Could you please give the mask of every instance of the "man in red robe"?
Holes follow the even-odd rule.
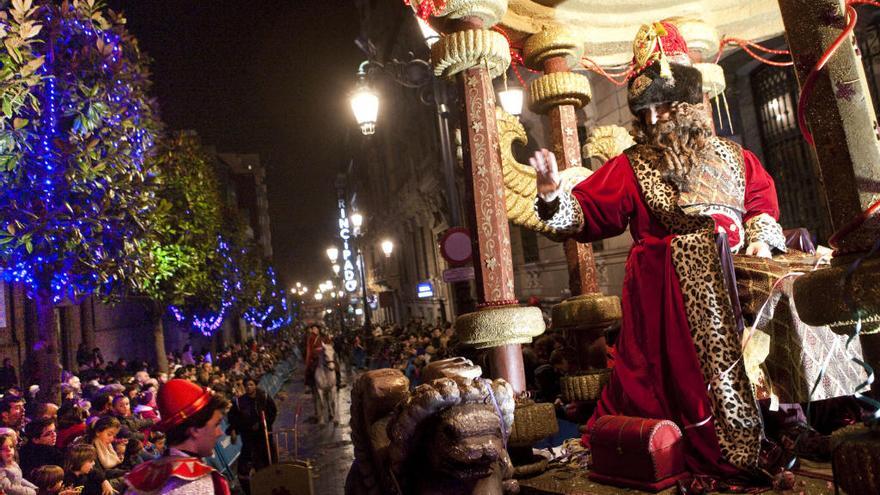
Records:
[[[722,477],[759,470],[759,456],[764,438],[762,419],[742,361],[741,339],[724,279],[715,235],[726,232],[731,250],[768,258],[773,250],[785,251],[774,182],[754,155],[734,142],[715,137],[703,97],[701,76],[688,59],[686,44],[673,25],[666,22],[643,26],[634,44],[636,73],[628,84],[628,104],[634,116],[634,145],[569,190],[561,187],[554,155],[542,149],[530,161],[537,171],[537,213],[546,223],[584,243],[621,234],[628,226],[634,240],[626,264],[622,298],[623,319],[612,376],[588,425],[588,431],[599,416],[610,414],[673,420],[681,427],[687,447],[685,460],[691,472]]]

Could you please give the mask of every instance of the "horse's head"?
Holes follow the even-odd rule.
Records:
[[[324,342],[322,345],[322,351],[321,355],[323,359],[322,361],[322,365],[331,370],[335,369],[336,365],[335,350],[331,343]]]

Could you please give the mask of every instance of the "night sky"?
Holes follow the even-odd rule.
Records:
[[[169,129],[195,129],[206,144],[215,146],[221,152],[258,153],[266,167],[275,262],[282,282],[288,285],[297,279],[311,284],[331,277],[324,251],[334,238],[335,175],[349,158],[344,144],[346,132],[357,131],[346,97],[354,85],[357,66],[364,57],[353,42],[358,33],[357,11],[350,0],[256,0],[247,2],[223,0],[110,0],[111,8],[125,11],[130,31],[139,39],[141,48],[153,58],[154,94],[160,103],[161,115]]]

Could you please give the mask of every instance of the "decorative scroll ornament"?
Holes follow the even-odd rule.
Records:
[[[526,133],[520,121],[500,108],[496,106],[496,117],[498,128],[500,150],[505,190],[505,200],[508,219],[515,224],[531,230],[550,235],[560,234],[540,220],[534,210],[534,202],[537,195],[536,180],[536,172],[531,166],[519,163],[513,155],[512,147],[515,142],[526,145],[528,141]],[[562,192],[567,193],[577,184],[588,177],[592,173],[589,169],[580,166],[569,168],[560,172]]]
[[[466,17],[476,17],[482,20],[486,29],[493,26],[499,22],[507,10],[508,4],[508,0],[446,0],[445,4],[435,15],[438,17],[444,17],[452,19],[458,19]]]
[[[621,154],[626,149],[635,144],[634,140],[630,134],[625,128],[615,125],[597,127],[592,131],[587,141],[582,150],[584,157],[595,157],[604,162]]]
[[[565,59],[569,69],[579,66],[581,58],[584,52],[583,43],[569,30],[557,25],[545,25],[541,31],[529,37],[523,47],[523,52],[525,65],[534,70],[543,70],[542,66],[545,60],[556,57],[561,57]]]
[[[535,307],[508,306],[504,307],[487,308],[459,316],[455,322],[456,334],[462,343],[473,346],[478,349],[483,349],[505,345],[530,343],[534,337],[541,335],[546,329],[541,310]]]
[[[443,37],[431,47],[431,56],[435,76],[451,77],[465,70],[478,66],[484,65],[488,68],[490,79],[505,73],[511,62],[510,48],[506,38],[500,33],[488,30],[465,30],[451,33]]]
[[[580,109],[591,101],[591,90],[588,77],[570,72],[556,72],[541,76],[530,83],[528,95],[529,108],[536,113],[543,114],[549,112],[552,108],[563,105],[572,105]]]
[[[713,63],[698,63],[693,66],[702,74],[702,85],[703,91],[710,99],[715,98],[723,93],[726,88],[726,81],[723,69],[720,65]]]

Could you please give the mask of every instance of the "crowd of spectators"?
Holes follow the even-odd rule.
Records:
[[[456,336],[452,323],[439,321],[427,322],[421,318],[414,318],[405,324],[374,324],[368,331],[361,328],[352,331],[344,332],[325,327],[322,332],[333,340],[337,355],[354,371],[383,368],[395,368],[401,370],[409,379],[413,387],[421,383],[421,372],[429,362],[450,357],[463,356],[482,366],[484,373],[488,377],[488,358],[485,352],[460,344]],[[560,332],[549,331],[522,347],[527,389],[534,400],[562,405],[560,383],[562,377],[575,371],[576,361],[589,360],[597,369],[613,365],[613,347],[598,346],[593,354],[582,359],[578,359],[575,351]]]
[[[240,398],[245,405],[263,374],[273,371],[280,360],[290,356],[294,347],[287,332],[235,345],[212,356],[209,352],[194,352],[189,345],[169,356],[169,373],[159,372],[145,362],[121,360],[106,362],[100,350],[80,346],[77,353],[78,368],[75,372],[65,371],[54,399],[47,400],[36,386],[20,388],[16,371],[7,359],[0,370],[0,467],[0,492],[7,495],[59,494],[64,495],[111,495],[125,491],[124,476],[137,465],[162,455],[166,447],[166,436],[154,427],[160,420],[156,399],[158,391],[169,378],[183,378],[208,387],[228,398],[239,417],[244,413],[238,408]],[[239,421],[230,425],[230,434],[234,432]]]
[[[324,332],[332,334],[333,342],[338,358],[346,362],[353,371],[384,368],[395,368],[401,370],[414,386],[421,383],[421,371],[430,361],[456,356],[455,350],[458,345],[451,323],[438,321],[432,324],[418,318],[414,318],[404,325],[391,324],[384,326],[376,324],[368,331],[362,328],[353,331],[343,332],[325,329]]]

